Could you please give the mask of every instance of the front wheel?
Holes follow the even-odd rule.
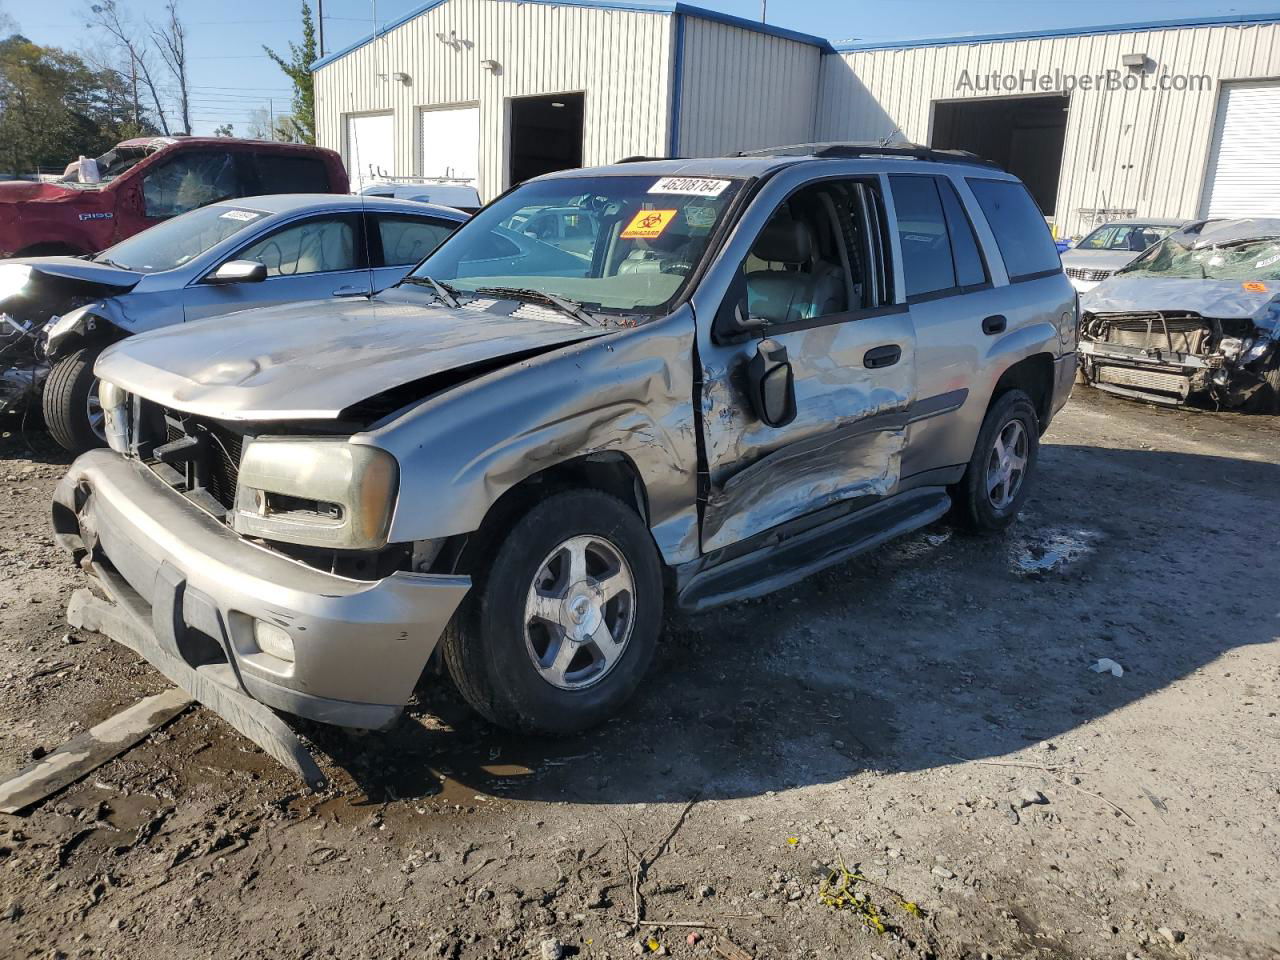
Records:
[[[101,348],[89,347],[73,352],[55,363],[44,385],[43,398],[43,413],[46,425],[56,442],[70,452],[79,453],[105,445],[105,421],[98,393],[98,381],[92,371]]]
[[[617,713],[636,689],[652,661],[662,617],[663,600],[660,561],[648,530],[637,514],[616,497],[597,491],[571,490],[549,496],[520,517],[498,546],[487,568],[475,574],[473,590],[444,637],[444,659],[454,683],[471,706],[495,724],[527,733],[566,734],[590,727]]]
[[[1250,397],[1245,406],[1246,412],[1265,414],[1280,414],[1280,356],[1272,358],[1270,364],[1262,373],[1261,377],[1262,383],[1255,393]]]
[[[992,404],[985,417],[970,461],[962,480],[951,490],[956,516],[965,525],[978,532],[996,532],[1005,529],[1014,521],[1028,494],[1028,481],[1038,456],[1039,436],[1039,421],[1030,397],[1022,390],[1010,390],[1000,395]]]

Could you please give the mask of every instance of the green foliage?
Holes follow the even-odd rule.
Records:
[[[113,71],[93,70],[81,57],[58,48],[40,46],[17,34],[0,41],[0,171],[18,174],[33,172],[39,167],[61,170],[80,155],[98,156],[123,139],[155,132],[143,117],[140,124],[133,124],[132,103],[124,81]]]
[[[288,120],[277,125],[276,138],[308,144],[315,144],[315,113],[313,79],[309,65],[318,59],[315,26],[310,5],[304,0],[301,7],[302,23],[302,41],[301,45],[290,42],[288,59],[264,46],[266,53],[292,81],[294,89],[291,115]]]

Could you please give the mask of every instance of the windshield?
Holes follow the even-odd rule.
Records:
[[[268,216],[265,212],[237,207],[206,206],[172,218],[137,234],[101,252],[93,260],[144,273],[151,273],[174,269],[185,264],[222,241],[244,230]]]
[[[1280,237],[1264,237],[1233,241],[1220,245],[1190,246],[1191,238],[1170,236],[1135,262],[1116,272],[1128,276],[1153,276],[1173,278],[1256,281],[1280,280]]]
[[[1140,252],[1162,240],[1174,231],[1176,227],[1144,224],[1108,224],[1097,229],[1084,238],[1075,248],[1080,250]]]
[[[713,233],[742,182],[728,179],[656,177],[651,175],[560,178],[527,183],[503,197],[468,221],[410,275],[430,278],[465,294],[501,286],[567,298],[595,312],[660,313],[679,295],[707,251]]]

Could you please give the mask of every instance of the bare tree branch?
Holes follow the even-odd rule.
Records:
[[[133,29],[122,13],[115,0],[101,0],[90,5],[90,11],[93,21],[111,36],[128,57],[131,68],[142,82],[152,99],[156,118],[163,134],[167,136],[170,132],[167,116],[147,58],[148,50],[134,38]]]
[[[185,28],[179,17],[177,9],[177,0],[170,0],[164,8],[167,15],[167,21],[160,26],[150,25],[152,39],[161,58],[177,83],[179,98],[179,104],[184,133],[191,134],[190,103],[187,64],[187,56],[185,50]]]

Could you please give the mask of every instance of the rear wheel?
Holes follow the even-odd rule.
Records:
[[[54,365],[44,385],[43,398],[43,413],[46,424],[53,438],[64,448],[74,453],[80,453],[93,448],[105,446],[104,417],[98,395],[98,381],[93,372],[93,367],[101,348],[88,347],[68,355]]]
[[[967,527],[982,532],[995,532],[1007,528],[1017,516],[1028,494],[1028,481],[1038,456],[1039,420],[1030,397],[1022,390],[1010,390],[1001,395],[993,402],[984,419],[970,462],[962,479],[951,491],[956,515]]]
[[[615,497],[598,491],[572,490],[550,496],[524,514],[499,543],[487,568],[475,574],[473,590],[444,636],[444,658],[453,681],[469,704],[492,722],[521,732],[563,734],[585,729],[617,713],[636,688],[653,658],[662,615],[663,598],[660,564],[651,536],[636,513]]]

